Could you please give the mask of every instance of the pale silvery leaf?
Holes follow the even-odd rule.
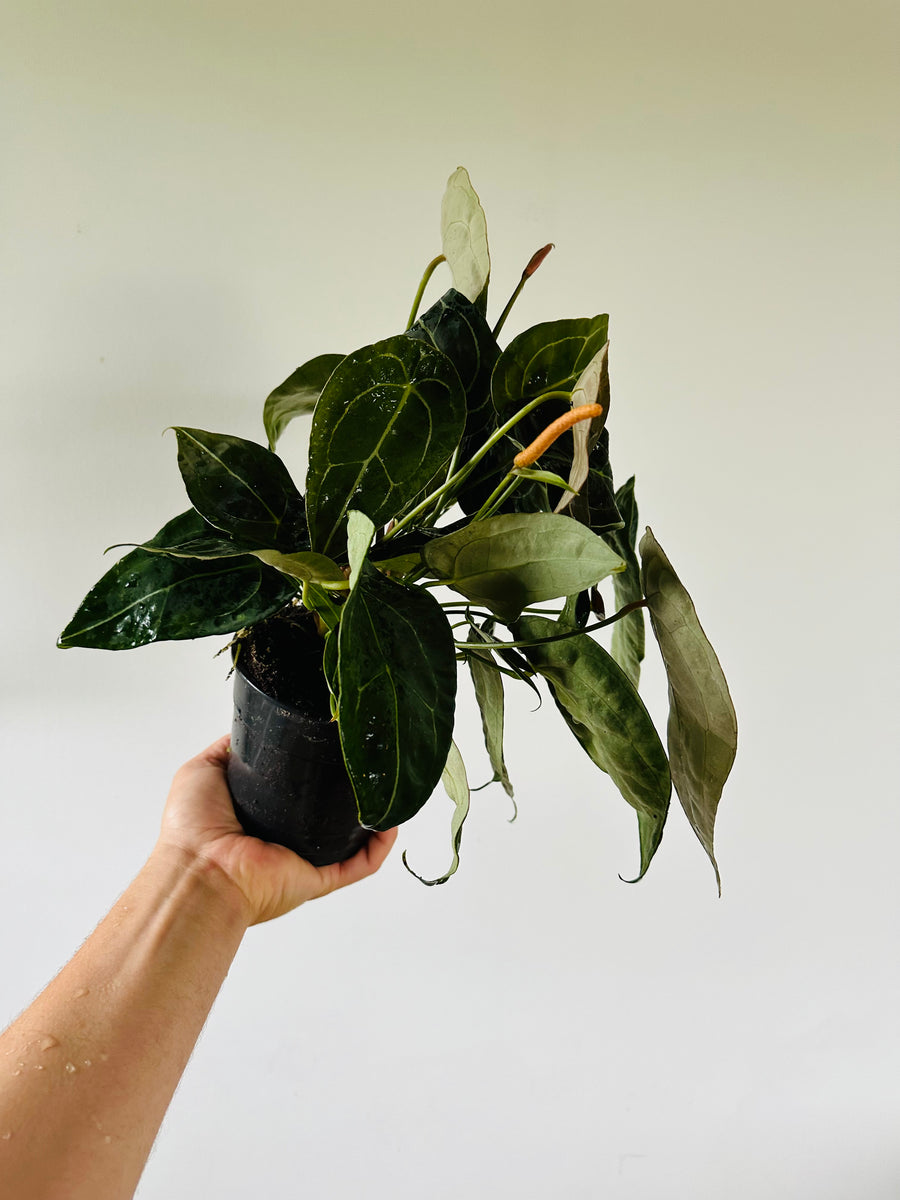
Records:
[[[608,340],[597,354],[592,358],[578,379],[572,393],[571,403],[573,409],[588,404],[601,404],[604,410],[602,417],[578,422],[573,428],[573,457],[569,480],[570,491],[561,498],[554,511],[559,514],[566,509],[583,486],[588,477],[590,452],[596,442],[608,414],[609,399],[608,355],[609,345]]]
[[[452,274],[454,288],[474,304],[484,292],[490,275],[490,263],[485,215],[465,168],[460,167],[449,178],[442,203],[441,216],[442,250]]]
[[[463,825],[469,810],[470,792],[464,761],[455,742],[451,741],[449,753],[442,776],[442,783],[454,806],[454,812],[451,821],[451,837],[452,857],[450,866],[443,876],[430,880],[425,879],[410,868],[407,861],[405,851],[402,857],[404,865],[423,883],[429,886],[444,884],[456,871],[459,864],[459,851]]]
[[[351,510],[348,515],[347,549],[350,568],[350,583],[351,591],[355,588],[356,582],[374,536],[375,526],[368,516],[358,510]]]

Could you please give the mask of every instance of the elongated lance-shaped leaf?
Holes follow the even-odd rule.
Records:
[[[253,552],[256,547],[247,541],[232,537],[210,524],[193,508],[169,520],[155,536],[137,547],[150,552],[182,557],[208,559],[237,556]]]
[[[486,295],[490,272],[490,259],[488,250],[486,217],[465,168],[459,167],[449,178],[442,202],[441,217],[442,249],[453,278],[454,288],[484,311],[486,304]]]
[[[454,805],[454,810],[451,822],[451,835],[452,857],[450,865],[445,874],[437,878],[429,880],[418,874],[409,867],[405,850],[402,856],[403,863],[418,880],[427,886],[433,886],[445,883],[456,871],[459,865],[459,853],[463,825],[468,814],[470,801],[470,790],[465,765],[456,743],[451,741],[450,749],[445,767],[441,777],[443,786]]]
[[[440,605],[427,591],[393,582],[366,561],[343,609],[339,628],[337,676],[338,715],[344,758],[358,803],[361,822],[369,828],[386,830],[411,818],[431,796],[446,763],[452,734],[457,677],[452,631]]]
[[[580,376],[572,393],[571,402],[573,409],[590,404],[600,404],[603,409],[602,416],[577,423],[572,430],[573,439],[572,464],[568,480],[569,492],[560,499],[554,511],[563,512],[569,507],[575,494],[579,493],[587,480],[590,466],[590,452],[596,445],[609,413],[610,392],[608,368],[608,351],[609,345],[608,340],[602,348],[591,360]]]
[[[468,641],[473,648],[466,656],[480,713],[485,744],[493,774],[493,781],[500,782],[507,795],[513,797],[513,789],[505,763],[503,744],[505,706],[502,676],[493,665],[492,652],[486,649],[478,650],[476,646],[495,639],[490,635],[491,626],[489,622],[483,631],[475,627],[471,628]]]
[[[667,735],[673,781],[686,816],[713,864],[720,892],[720,875],[714,852],[714,828],[719,799],[735,758],[737,745],[737,724],[735,711],[721,665],[699,622],[693,603],[649,527],[640,542],[641,574],[653,631],[660,648],[668,679],[670,708]]]
[[[299,367],[280,385],[270,393],[264,404],[263,419],[270,450],[274,451],[277,442],[287,425],[296,417],[312,412],[328,379],[344,356],[339,354],[324,354],[316,357]]]
[[[633,475],[615,494],[616,503],[625,523],[623,529],[604,533],[604,539],[625,561],[626,569],[613,578],[616,610],[641,599],[643,595],[640,568],[635,550],[638,522],[638,511],[634,490],[635,479]],[[613,625],[611,648],[612,656],[625,672],[635,687],[639,685],[640,667],[645,651],[645,627],[643,609],[635,609]]]
[[[480,447],[494,427],[496,416],[490,400],[490,385],[491,373],[500,352],[489,326],[479,309],[454,288],[441,297],[408,331],[406,335],[429,342],[448,357],[456,368],[466,394],[467,412],[461,452],[463,462],[470,451]]]
[[[57,641],[61,648],[77,646],[114,650],[129,649],[158,640],[175,640],[230,633],[266,618],[289,601],[296,588],[288,579],[250,556],[224,558],[210,561],[165,555],[136,549],[117,562],[89,593]]]
[[[465,396],[455,368],[444,354],[422,341],[400,335],[351,354],[336,368],[322,393],[314,413],[311,432],[306,504],[313,550],[340,556],[345,538],[344,524],[350,507],[364,511],[377,526],[399,515],[436,473],[446,467],[463,431],[466,409]]]
[[[573,391],[582,373],[608,339],[608,315],[600,315],[592,318],[568,319],[541,323],[521,333],[504,349],[493,371],[491,387],[494,406],[505,416],[543,393],[553,390]],[[531,431],[535,426],[540,429],[568,408],[566,401],[562,400],[556,404],[548,402],[517,427],[517,436],[525,443],[536,435]]]
[[[607,652],[585,633],[566,640],[536,645],[522,649],[533,666],[546,679],[561,714],[589,756],[612,779],[627,802],[637,811],[641,862],[639,878],[644,875],[661,840],[671,794],[671,780],[666,755],[650,717],[632,684]],[[557,623],[542,617],[523,617],[514,625],[517,639],[546,637],[562,631]]]
[[[485,604],[507,623],[531,604],[572,594],[592,585],[613,572],[624,569],[624,562],[598,537],[581,524],[563,515],[543,514],[511,514],[480,521],[426,545],[423,556],[431,569],[449,585],[476,603]]]
[[[220,530],[263,549],[297,550],[307,548],[302,498],[282,461],[272,452],[256,443],[233,436],[184,427],[174,427],[178,443],[178,464],[191,502],[205,520]]]

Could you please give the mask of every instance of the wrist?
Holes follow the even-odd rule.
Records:
[[[205,912],[215,913],[226,927],[244,932],[253,921],[252,907],[245,894],[229,873],[211,857],[200,850],[160,839],[152,851],[148,865],[159,864],[166,872],[175,870],[183,881],[183,886],[195,893]]]

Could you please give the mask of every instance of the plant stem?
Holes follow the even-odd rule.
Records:
[[[517,423],[541,404],[552,399],[571,399],[571,392],[555,389],[538,396],[520,409],[503,425],[496,430],[471,458],[437,489],[429,495],[394,526],[385,536],[385,541],[394,536],[437,501],[446,496],[459,486],[486,455]]]
[[[420,282],[419,287],[414,300],[407,325],[407,330],[411,327],[415,321],[424,292],[431,277],[438,266],[446,260],[444,255],[440,254],[433,259],[427,266]]]
[[[479,644],[479,649],[497,649],[524,648],[559,641],[589,633],[613,624],[626,616],[631,612],[648,605],[646,599],[642,598],[625,606],[612,616],[602,621],[565,633],[535,639],[527,641],[496,642]],[[470,642],[457,642],[453,644],[458,648],[472,647]]]

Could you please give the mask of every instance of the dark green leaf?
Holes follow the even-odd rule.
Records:
[[[527,605],[572,594],[623,568],[623,562],[592,532],[569,517],[546,514],[511,514],[480,521],[428,544],[424,551],[425,560],[441,579],[474,602],[485,604],[505,622],[514,619]]]
[[[208,559],[233,556],[250,553],[255,548],[246,542],[232,537],[206,522],[193,508],[169,521],[151,540],[141,544],[139,548],[152,552],[184,557]]]
[[[208,561],[160,554],[137,549],[120,560],[89,593],[57,642],[61,648],[80,646],[114,650],[129,649],[158,640],[174,640],[229,633],[262,620],[288,603],[296,588],[280,574],[249,556]]]
[[[377,527],[398,514],[448,462],[461,436],[465,419],[465,397],[455,368],[447,357],[427,343],[401,335],[353,353],[338,366],[323,391],[313,417],[307,485],[307,509],[313,549],[340,554],[344,538],[342,527],[350,507],[366,512]]]
[[[232,436],[183,427],[175,427],[178,444],[178,462],[191,502],[207,522],[236,538],[249,542],[261,549],[297,550],[306,548],[303,518],[303,501],[282,461],[275,454],[256,443]]]
[[[429,342],[448,357],[456,368],[466,393],[467,413],[461,452],[463,458],[481,446],[494,426],[495,414],[490,398],[491,373],[500,351],[488,325],[480,311],[458,291],[451,289],[428,310],[408,331],[408,336]]]
[[[492,664],[492,651],[474,649],[465,656],[471,672],[476,699],[480,710],[485,745],[494,775],[494,780],[501,783],[508,796],[513,797],[513,790],[506,767],[503,750],[504,714],[504,695],[502,677]],[[493,638],[472,627],[468,640],[471,645],[475,646]]]
[[[606,772],[638,815],[641,864],[639,878],[644,875],[661,840],[671,793],[671,780],[665,752],[651,720],[634,687],[612,658],[587,633],[565,640],[527,647],[522,651],[548,683],[561,714],[591,759]],[[541,617],[523,617],[515,625],[516,638],[546,638],[561,631],[555,622]]]
[[[419,875],[409,867],[405,850],[402,856],[403,863],[414,876],[427,886],[433,886],[445,883],[457,870],[459,863],[459,852],[463,825],[469,811],[470,791],[464,761],[455,743],[451,742],[450,749],[445,767],[441,777],[443,785],[455,807],[451,823],[451,835],[452,857],[450,866],[443,876],[429,880]]]
[[[339,354],[323,354],[309,361],[293,372],[284,383],[270,393],[265,402],[263,415],[264,425],[270,449],[274,451],[277,442],[286,427],[295,417],[312,412],[319,397],[328,379],[343,357]]]
[[[635,551],[638,520],[638,511],[634,491],[635,480],[633,476],[615,493],[615,501],[625,523],[624,528],[604,534],[604,539],[626,563],[626,570],[613,577],[616,610],[621,608],[643,597],[640,568]],[[613,626],[611,649],[612,656],[625,672],[637,689],[640,676],[640,666],[645,650],[645,627],[643,609],[637,609],[628,614]]]
[[[339,720],[344,757],[357,798],[362,823],[373,829],[386,829],[410,819],[428,799],[441,776],[450,748],[456,692],[456,667],[452,633],[440,605],[426,591],[391,581],[366,562],[354,589],[343,608],[339,631],[338,687]]]
[[[492,394],[495,407],[506,417],[532,399],[550,390],[572,391],[586,367],[607,341],[608,331],[608,315],[601,315],[593,318],[571,319],[541,323],[518,335],[501,354],[492,374]],[[540,430],[569,407],[566,401],[544,403],[532,416],[528,425],[521,423],[517,435],[525,443],[536,434],[526,436],[524,427],[530,429],[534,421]]]
[[[465,168],[459,167],[449,179],[442,202],[441,219],[442,250],[452,274],[455,289],[472,302],[477,302],[483,307],[486,303],[486,292],[490,275],[490,265],[485,214]]]
[[[735,711],[720,663],[697,618],[693,602],[649,528],[640,543],[642,581],[654,634],[659,644],[668,677],[670,708],[668,726],[668,745],[674,786],[690,823],[712,863],[720,886],[719,872],[714,853],[714,824],[721,794],[737,753],[737,725]]]

